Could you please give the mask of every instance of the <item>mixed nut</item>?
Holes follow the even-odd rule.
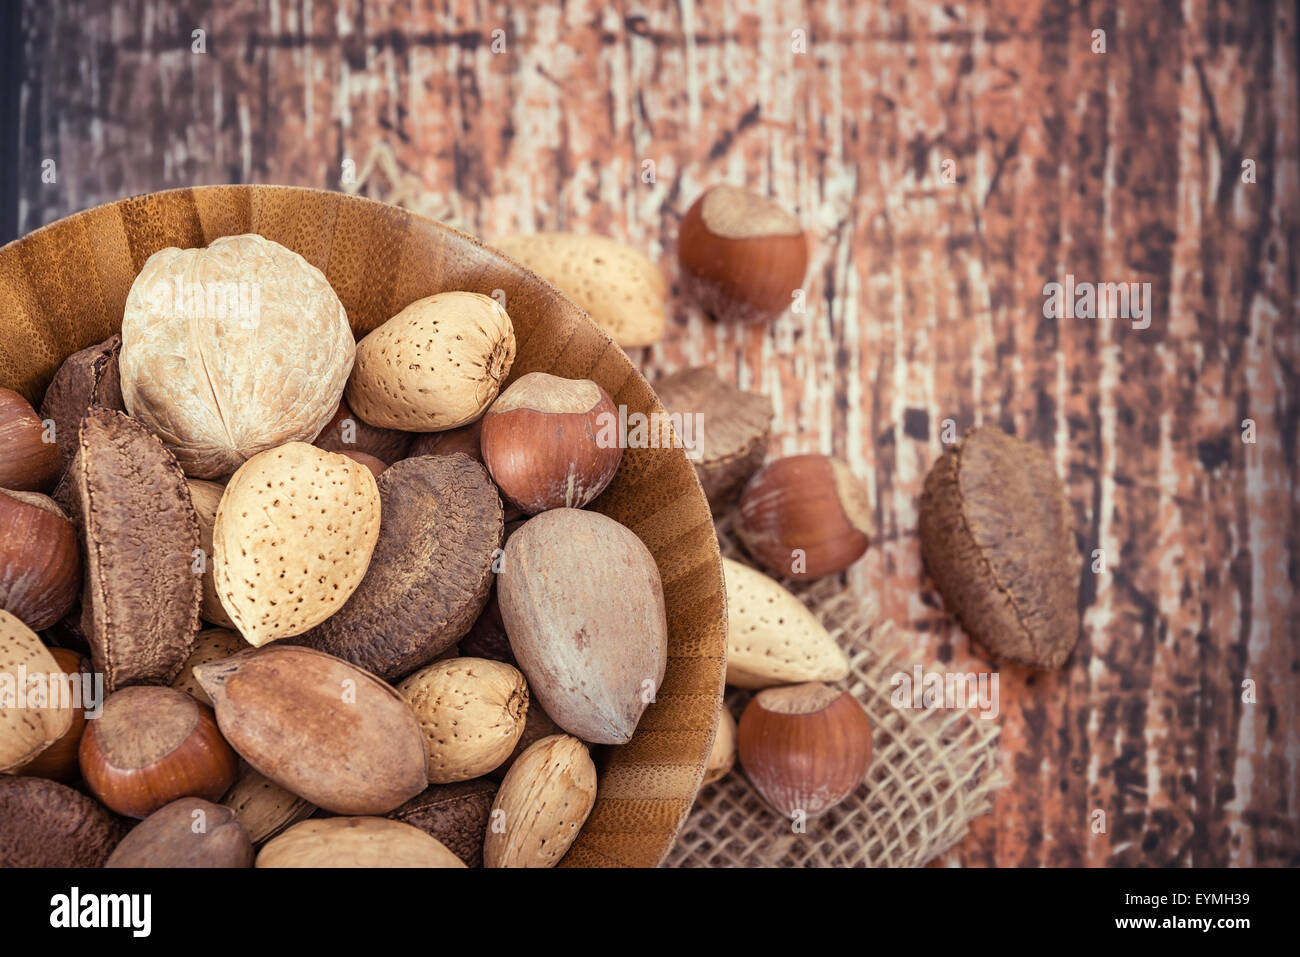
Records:
[[[516,356],[513,326],[504,304],[474,292],[446,292],[413,302],[357,342],[325,276],[296,253],[258,235],[220,238],[204,249],[164,249],[147,260],[128,295],[120,335],[70,356],[54,377],[39,414],[16,392],[0,396],[0,626],[0,864],[147,866],[552,866],[564,855],[596,802],[592,744],[627,742],[664,678],[668,622],[658,567],[638,536],[605,515],[583,511],[612,481],[622,458],[614,400],[595,382],[533,372],[500,392]],[[461,655],[458,640],[495,627],[502,640]],[[233,290],[230,309],[211,309],[197,286]]]
[[[667,618],[658,565],[636,533],[587,509],[613,481],[623,457],[616,402],[598,383],[532,372],[504,387],[517,351],[507,303],[469,291],[450,291],[415,301],[356,342],[336,291],[301,255],[257,235],[150,256],[129,292],[120,335],[71,355],[54,376],[38,413],[19,394],[0,389],[0,682],[0,866],[555,866],[596,804],[597,776],[590,746],[628,743],[664,679],[668,658]],[[693,368],[655,384],[667,409],[685,421],[704,409],[710,426],[688,447],[715,515],[734,508],[739,541],[759,569],[724,558],[729,621],[726,683],[754,692],[737,723],[724,704],[703,780],[715,782],[739,763],[763,800],[784,817],[821,814],[864,784],[872,755],[872,726],[857,699],[833,686],[851,673],[846,654],[799,598],[780,583],[841,574],[865,554],[872,533],[869,491],[843,461],[821,454],[768,458],[773,404]],[[996,429],[978,429],[938,461],[927,480],[919,514],[922,549],[941,591],[971,635],[1008,660],[1059,667],[1075,641],[1068,515],[1060,482],[1044,456]],[[796,219],[761,196],[723,185],[704,194],[684,219],[677,253],[686,286],[719,321],[764,322],[788,308],[807,270],[807,238]],[[649,345],[663,335],[666,283],[653,262],[610,240],[561,233],[502,239],[501,248],[554,282],[625,346]],[[205,312],[193,285],[223,284],[236,308]],[[22,674],[47,678],[44,698],[12,694]],[[95,689],[107,697],[75,707],[53,688]]]

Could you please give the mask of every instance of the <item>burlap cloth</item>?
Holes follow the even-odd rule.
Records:
[[[993,792],[1004,782],[998,769],[999,722],[982,718],[974,709],[902,709],[892,705],[893,674],[911,672],[917,660],[909,634],[879,617],[877,602],[851,591],[837,577],[793,588],[850,657],[850,675],[844,686],[861,702],[873,727],[873,755],[866,781],[852,796],[823,814],[806,820],[804,833],[795,833],[792,823],[769,808],[748,783],[739,764],[724,778],[704,787],[664,864],[671,867],[843,867],[850,866],[901,867],[925,865],[952,847],[966,834],[970,820],[991,810]],[[723,554],[739,561],[748,562],[731,529],[734,513],[718,520],[718,537]],[[753,692],[728,688],[726,704],[737,721]]]
[[[739,765],[721,780],[703,788],[664,866],[692,867],[773,866],[924,866],[963,838],[972,819],[991,810],[993,791],[1003,783],[997,767],[998,722],[979,718],[973,710],[902,710],[891,705],[892,675],[910,671],[917,662],[906,633],[879,618],[877,605],[831,578],[797,591],[848,654],[852,671],[846,685],[863,705],[873,727],[873,756],[867,779],[854,795],[822,815],[807,820],[805,833],[794,833],[791,823],[767,807],[748,783]],[[456,195],[431,192],[418,178],[400,169],[388,144],[378,144],[360,165],[352,182],[343,183],[344,192],[361,194],[406,207],[472,233]],[[719,538],[725,554],[744,561],[724,518],[719,524]],[[729,689],[726,701],[737,720],[752,693]]]

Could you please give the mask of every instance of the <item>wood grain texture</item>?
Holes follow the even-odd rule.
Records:
[[[0,384],[37,400],[63,358],[117,329],[131,280],[151,253],[168,246],[204,246],[222,234],[255,232],[288,245],[321,270],[338,293],[355,333],[362,335],[414,300],[452,289],[502,295],[512,319],[518,349],[508,382],[532,370],[595,381],[630,412],[665,414],[650,388],[619,348],[572,304],[530,272],[465,235],[401,209],[334,192],[283,187],[229,186],[171,190],[119,202],[62,219],[0,249]],[[668,618],[668,662],[664,678],[630,743],[601,750],[600,789],[595,808],[565,860],[573,864],[654,866],[662,860],[693,802],[710,750],[723,688],[725,647],[725,600],[719,551],[707,502],[683,450],[668,448],[628,448],[611,485],[592,507],[621,523],[643,540],[659,568]],[[49,299],[39,291],[51,275],[77,285],[78,297]],[[391,269],[375,267],[376,250]]]
[[[347,159],[360,166],[377,142],[388,142],[431,206],[485,238],[534,229],[591,230],[624,239],[659,261],[675,286],[667,340],[632,357],[650,376],[696,363],[772,396],[777,412],[774,452],[833,451],[869,478],[880,539],[849,579],[894,620],[918,631],[917,660],[981,667],[924,576],[916,536],[916,500],[926,469],[942,449],[943,424],[996,423],[1046,447],[1067,482],[1085,565],[1080,596],[1083,637],[1065,670],[1045,676],[1001,668],[1003,765],[1012,782],[947,864],[1300,864],[1300,581],[1300,513],[1295,452],[1300,424],[1300,121],[1297,106],[1297,5],[1287,2],[1074,3],[1061,0],[798,2],[655,0],[554,5],[234,0],[215,12],[196,2],[29,3],[21,210],[26,229],[90,204],[164,186],[231,180],[339,187]],[[814,234],[806,310],[763,330],[716,327],[680,296],[672,248],[678,219],[698,193],[720,179],[746,183],[797,210]],[[1042,286],[1070,274],[1087,281],[1151,281],[1152,324],[1141,331],[1118,319],[1044,319]],[[604,841],[586,860],[620,854],[628,806],[592,815]],[[375,237],[367,281],[400,282],[392,246]],[[33,294],[66,303],[77,296],[71,277],[47,275]],[[675,733],[653,724],[640,747],[648,758]],[[207,54],[190,52],[194,28],[206,29]],[[58,183],[39,181],[45,158],[57,161]],[[1107,53],[1093,53],[1093,30],[1105,30]],[[794,30],[804,30],[807,53],[792,52]],[[636,794],[654,814],[657,787]],[[1106,572],[1089,570],[1099,548]]]

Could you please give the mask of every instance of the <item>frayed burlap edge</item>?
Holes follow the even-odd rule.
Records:
[[[844,685],[862,704],[873,726],[873,757],[866,781],[851,797],[822,815],[806,820],[804,834],[769,808],[748,783],[739,764],[724,778],[703,788],[664,865],[672,867],[776,867],[921,866],[937,858],[963,838],[972,819],[991,810],[993,792],[1004,782],[998,768],[999,723],[968,709],[897,709],[891,702],[893,674],[912,671],[915,659],[907,633],[880,619],[875,601],[856,595],[836,580],[823,580],[798,593],[849,656],[851,671]],[[737,720],[752,693],[729,688],[726,702]],[[718,532],[725,553],[742,560],[723,523]]]

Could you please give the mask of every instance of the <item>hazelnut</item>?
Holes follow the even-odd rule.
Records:
[[[678,253],[685,289],[717,320],[755,323],[773,320],[791,305],[793,294],[802,286],[807,268],[808,242],[799,221],[774,202],[735,185],[721,184],[708,189],[688,210],[679,228]]]
[[[617,408],[607,392],[593,381],[566,379],[536,371],[520,378],[500,395],[484,417],[481,440],[483,459],[492,477],[506,498],[529,515],[562,507],[581,508],[597,497],[612,480],[622,457]]]
[[[52,488],[62,470],[63,464],[53,429],[47,429],[29,402],[21,394],[6,388],[0,388],[0,488],[24,491],[47,491]]]
[[[156,686],[131,686],[110,695],[99,719],[89,722],[80,745],[80,765],[84,779],[93,794],[110,809],[130,817],[143,818],[180,797],[194,796],[217,802],[234,781],[239,765],[235,754],[219,732],[212,711],[180,690]]]
[[[862,556],[869,545],[870,511],[866,486],[842,461],[823,455],[810,454],[782,458],[768,464],[751,478],[740,498],[738,532],[747,550],[774,576],[813,579],[843,571]]]
[[[870,762],[872,743],[870,723],[859,702],[848,693],[817,682],[762,690],[750,701],[739,723],[737,738],[739,760],[754,787],[773,808],[788,818],[801,811],[808,816],[818,815],[848,797],[863,781]]]
[[[80,554],[75,527],[53,500],[38,493],[0,489],[0,607],[12,613],[36,632],[54,625],[69,611],[78,598],[82,582]]]

